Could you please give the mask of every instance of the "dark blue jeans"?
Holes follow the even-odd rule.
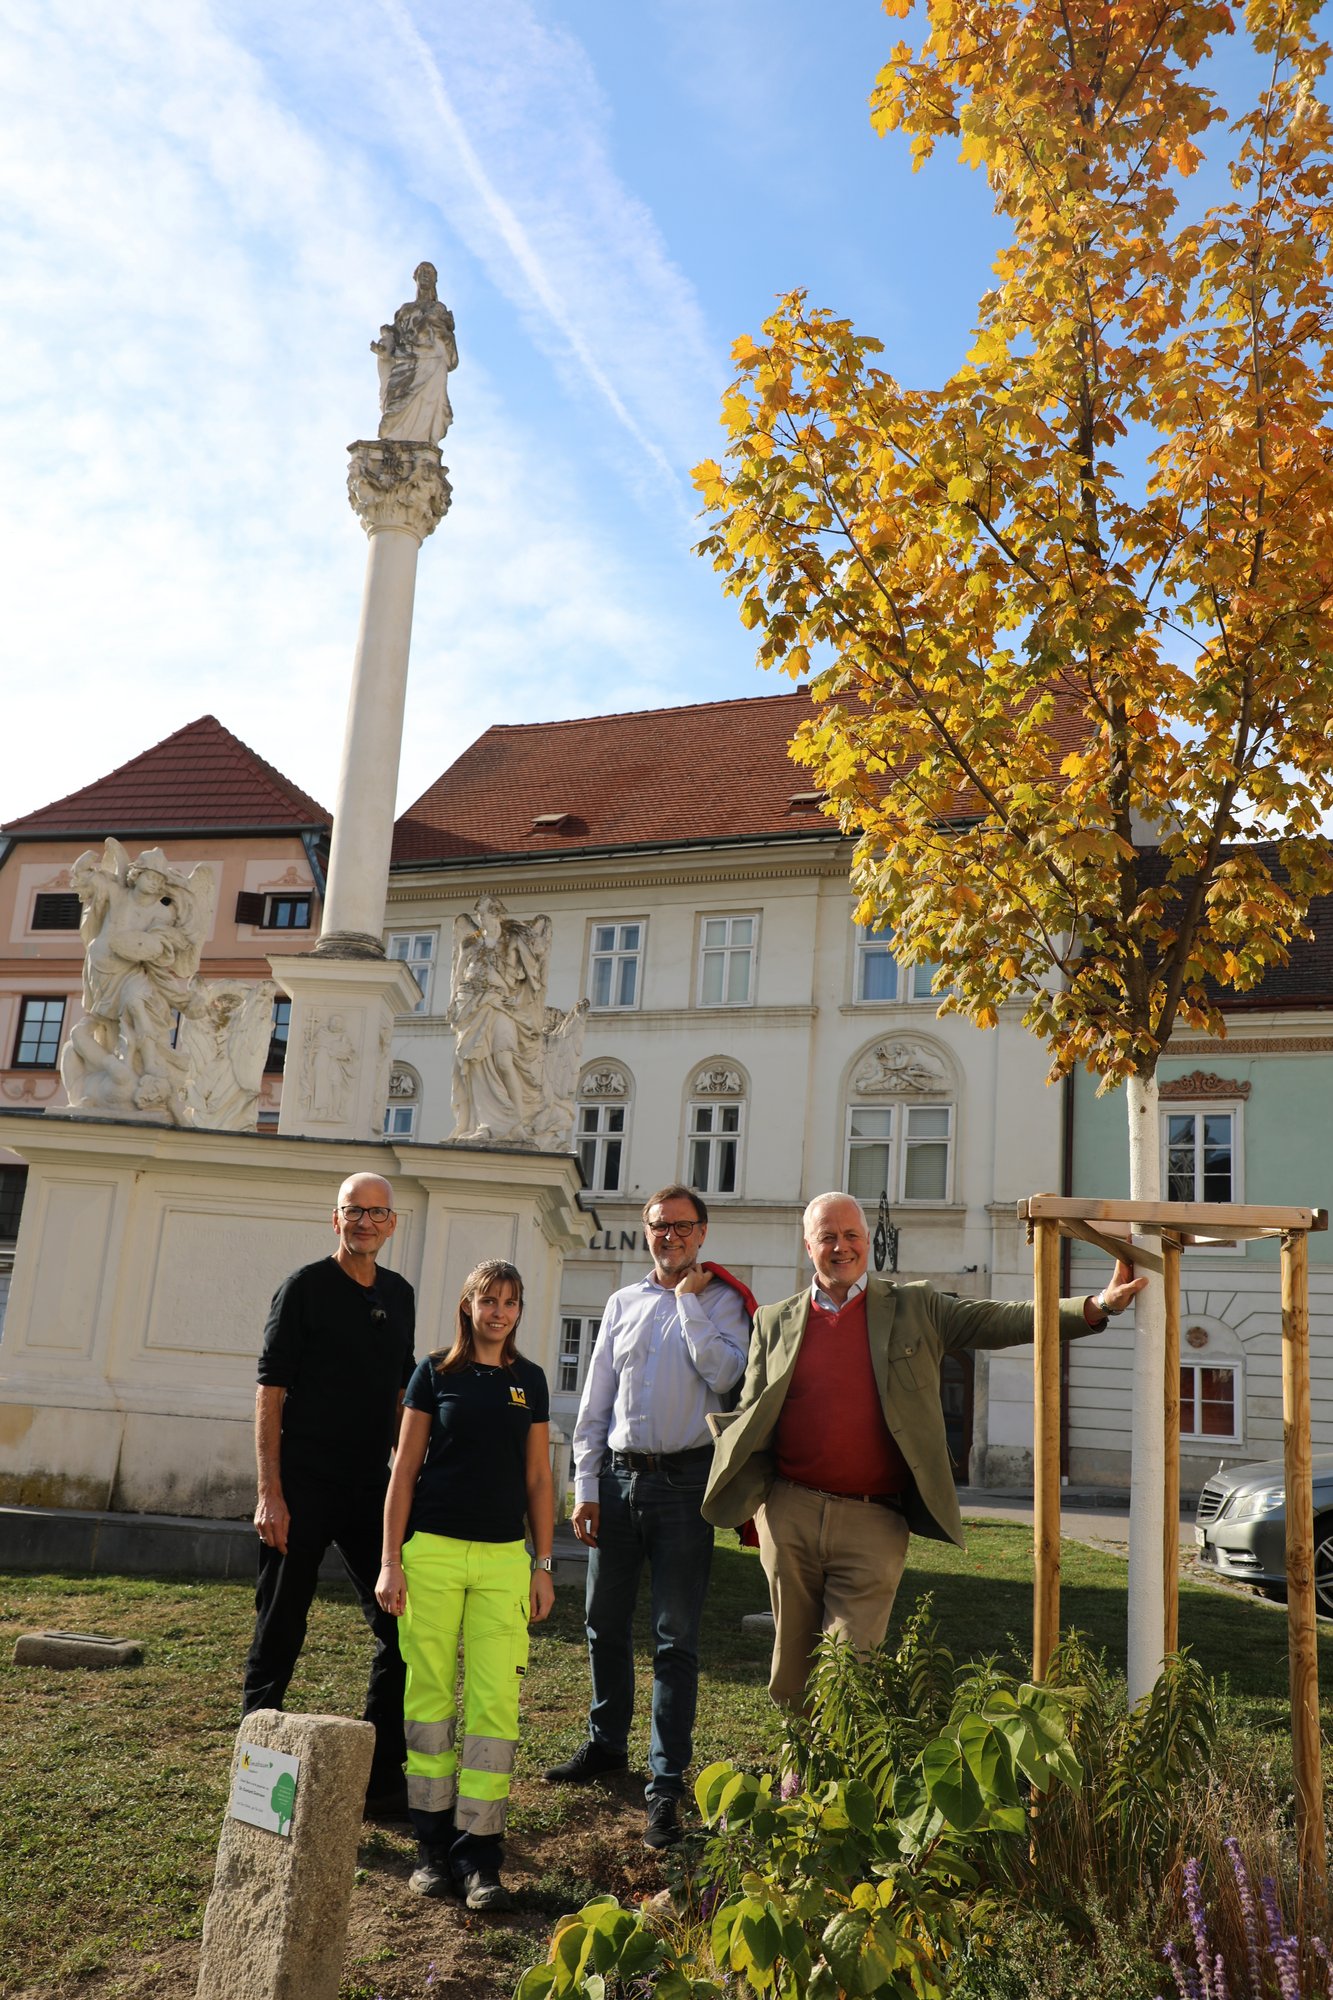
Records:
[[[708,1455],[700,1454],[697,1461],[681,1468],[649,1473],[604,1467],[599,1484],[600,1521],[597,1547],[589,1552],[586,1617],[593,1695],[588,1726],[592,1740],[611,1753],[625,1751],[634,1703],[633,1618],[643,1563],[649,1564],[654,1655],[648,1799],[684,1795],[684,1773],[690,1762],[697,1699],[699,1632],[712,1561],[713,1531],[699,1513],[709,1467]]]

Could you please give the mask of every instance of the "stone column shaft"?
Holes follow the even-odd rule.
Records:
[[[408,529],[380,528],[371,532],[365,584],[334,814],[334,832],[319,948],[322,955],[381,956],[383,920],[394,824],[419,539]]]

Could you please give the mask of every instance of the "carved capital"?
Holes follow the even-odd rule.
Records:
[[[368,535],[382,529],[406,530],[422,541],[433,531],[448,510],[453,495],[437,445],[392,439],[361,440],[349,446],[348,492],[350,504]]]

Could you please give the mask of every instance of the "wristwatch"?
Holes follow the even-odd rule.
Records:
[[[550,1574],[553,1570],[553,1557],[534,1557],[533,1562],[533,1570],[540,1570]]]
[[[1105,1318],[1111,1318],[1121,1316],[1126,1309],[1124,1305],[1114,1308],[1110,1307],[1104,1290],[1095,1296],[1093,1303]]]

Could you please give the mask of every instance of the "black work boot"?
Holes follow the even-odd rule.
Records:
[[[609,1751],[589,1738],[564,1762],[546,1770],[543,1775],[546,1782],[579,1784],[589,1782],[608,1773],[623,1771],[628,1767],[627,1753]]]
[[[446,1897],[456,1893],[455,1879],[451,1869],[447,1849],[422,1843],[418,1847],[418,1865],[408,1881],[411,1892],[424,1897]]]

